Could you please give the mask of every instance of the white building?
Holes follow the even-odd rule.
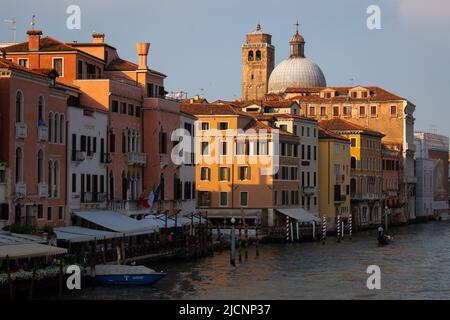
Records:
[[[421,219],[425,217],[430,217],[425,208],[429,202],[432,202],[433,217],[442,216],[447,216],[449,211],[448,194],[448,164],[449,138],[438,134],[422,132],[415,132],[416,158],[417,190],[416,190],[417,198],[422,197],[416,200],[416,205],[417,217]],[[431,182],[432,190],[428,190]],[[432,175],[431,179],[426,175]]]
[[[68,125],[67,189],[67,202],[69,212],[79,209],[99,209],[105,207],[107,198],[106,166],[110,161],[110,157],[107,151],[107,139],[108,113],[87,108],[72,106],[68,106],[68,113],[69,120]]]
[[[184,164],[180,166],[179,172],[179,176],[182,188],[181,193],[181,206],[178,207],[182,209],[180,213],[183,216],[187,216],[195,212],[195,165],[194,161],[195,133],[195,122],[196,118],[194,116],[181,112],[180,115],[180,128],[187,130],[191,136],[191,148],[192,152],[184,152]]]

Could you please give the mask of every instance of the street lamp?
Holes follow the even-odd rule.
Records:
[[[385,207],[385,232],[387,232],[388,228],[388,219],[389,209],[387,205]]]
[[[232,217],[231,220],[232,225],[231,234],[231,249],[230,264],[234,266],[235,266],[235,225],[234,225],[236,221],[234,217]]]

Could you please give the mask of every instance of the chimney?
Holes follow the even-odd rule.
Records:
[[[136,48],[139,60],[139,65],[138,69],[142,70],[143,69],[147,70],[148,69],[147,60],[148,53],[150,45],[150,43],[138,42],[136,44]]]
[[[104,33],[93,33],[92,36],[92,43],[104,43],[105,35]]]
[[[40,47],[40,38],[42,34],[42,31],[38,30],[29,30],[27,31],[28,39],[28,47],[30,51],[39,51]]]

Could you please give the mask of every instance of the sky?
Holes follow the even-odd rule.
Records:
[[[295,22],[299,20],[301,33],[306,41],[305,54],[322,68],[329,86],[360,85],[378,85],[409,100],[416,105],[416,130],[433,131],[450,136],[450,0],[202,0],[45,0],[33,1],[15,0],[2,3],[0,14],[0,42],[12,42],[13,34],[4,19],[14,19],[17,23],[17,41],[25,41],[32,15],[36,15],[36,29],[59,40],[69,42],[76,40],[82,42],[90,41],[92,32],[106,33],[106,42],[118,49],[120,57],[137,62],[135,43],[139,41],[150,42],[149,67],[169,75],[166,81],[166,91],[186,91],[189,95],[202,94],[211,102],[217,99],[230,100],[239,99],[241,94],[241,47],[247,33],[255,29],[256,24],[260,22],[264,31],[273,35],[272,42],[276,48],[276,64],[289,56],[289,40],[295,31]],[[81,10],[81,29],[69,30],[66,26],[67,15],[66,10],[69,5],[78,5]],[[379,5],[381,12],[381,30],[369,30],[365,22],[369,16],[366,11],[369,5]]]

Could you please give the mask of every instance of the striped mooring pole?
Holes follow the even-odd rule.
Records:
[[[338,215],[337,218],[337,242],[340,242],[341,238],[341,222],[340,215]]]
[[[352,214],[350,213],[348,218],[349,230],[349,240],[352,240]]]
[[[290,232],[289,227],[290,223],[289,218],[290,217],[286,216],[286,241],[289,242]]]
[[[325,215],[323,218],[322,225],[322,243],[325,244],[327,229],[326,223],[327,223]]]

